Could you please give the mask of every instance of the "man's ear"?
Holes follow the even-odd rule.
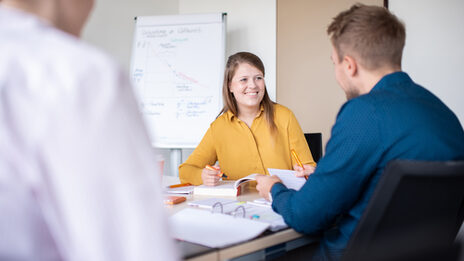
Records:
[[[345,71],[347,74],[348,75],[352,77],[356,75],[358,71],[358,66],[356,61],[353,57],[349,56],[344,56],[343,61],[343,67]]]

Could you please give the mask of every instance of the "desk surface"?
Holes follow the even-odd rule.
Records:
[[[257,251],[264,250],[270,247],[285,243],[292,242],[295,247],[317,241],[318,239],[304,236],[290,228],[275,232],[267,232],[255,239],[224,248],[216,249],[203,246],[183,241],[178,241],[178,246],[181,250],[184,259],[191,261],[198,261],[202,260],[206,261],[213,260],[222,260],[231,259],[249,254]],[[189,201],[199,200],[207,198],[211,198],[211,196],[187,195],[187,201],[173,206],[166,204],[166,208],[171,215],[189,206],[186,203]],[[236,200],[243,201],[251,201],[259,197],[258,192],[253,188],[247,188],[242,195],[238,196]],[[163,176],[163,186],[166,186],[179,183],[178,177],[167,176]],[[288,246],[282,245],[285,249],[290,250]]]

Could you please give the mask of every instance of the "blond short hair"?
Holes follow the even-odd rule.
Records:
[[[405,42],[405,26],[396,16],[389,12],[386,8],[378,6],[369,6],[361,4],[355,4],[350,9],[343,12],[334,17],[332,22],[328,27],[327,32],[337,53],[340,60],[346,55],[354,56],[365,69],[374,70],[387,66],[396,67],[401,67],[402,54]]]

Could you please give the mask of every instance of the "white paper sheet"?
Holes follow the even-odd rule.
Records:
[[[230,199],[222,198],[210,198],[201,200],[194,201],[190,201],[186,204],[190,205],[188,206],[197,207],[209,209],[212,209],[213,205],[218,202],[222,204],[223,206],[228,204],[235,203],[239,202],[240,201]]]
[[[276,169],[268,168],[269,174],[278,176],[282,181],[285,186],[290,189],[298,190],[305,184],[306,180],[304,177],[296,177],[295,175],[295,171],[291,170]]]
[[[268,223],[259,222],[242,218],[237,218],[228,215],[212,213],[210,211],[191,208],[187,208],[177,213],[170,218],[172,224],[173,234],[175,238],[215,248],[219,248],[228,246],[255,238],[263,232],[269,227]]]
[[[270,225],[269,229],[272,231],[277,231],[282,229],[288,227],[284,220],[282,216],[275,212],[268,206],[260,206],[256,205],[251,202],[246,203],[241,205],[245,207],[246,214],[245,218],[254,220],[260,222],[268,223]]]

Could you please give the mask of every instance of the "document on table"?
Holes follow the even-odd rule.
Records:
[[[258,200],[254,200],[258,202],[244,202],[222,198],[211,198],[207,199],[189,202],[188,203],[189,206],[202,208],[212,210],[212,206],[219,202],[222,206],[222,213],[230,215],[234,215],[233,214],[239,206],[242,206],[245,211],[244,218],[253,220],[259,222],[269,223],[270,225],[269,229],[272,231],[276,231],[287,227],[281,215],[273,211],[269,202],[262,198],[262,203]],[[221,209],[219,208],[212,212],[216,212],[221,213]],[[235,218],[242,218],[240,215]]]
[[[295,176],[295,171],[291,170],[276,169],[268,168],[269,173],[271,176],[274,175],[279,177],[282,181],[285,186],[290,189],[298,190],[305,184],[306,180],[305,178]]]
[[[174,237],[183,240],[214,248],[220,248],[252,239],[256,237],[266,230],[270,225],[269,223],[259,222],[244,218],[238,218],[228,215],[216,213],[211,213],[210,211],[191,208],[187,208],[178,212],[170,218]]]
[[[211,210],[216,203],[220,203],[223,206],[228,205],[232,203],[238,203],[239,201],[231,199],[221,198],[209,198],[207,199],[192,201],[188,202],[188,205],[194,207],[204,208],[209,209]]]
[[[246,202],[248,203],[243,204],[246,212],[246,217],[244,218],[252,219],[258,222],[262,222],[270,224],[269,230],[273,231],[277,231],[288,227],[284,220],[282,216],[275,212],[268,206],[261,206],[255,205],[250,202]]]

